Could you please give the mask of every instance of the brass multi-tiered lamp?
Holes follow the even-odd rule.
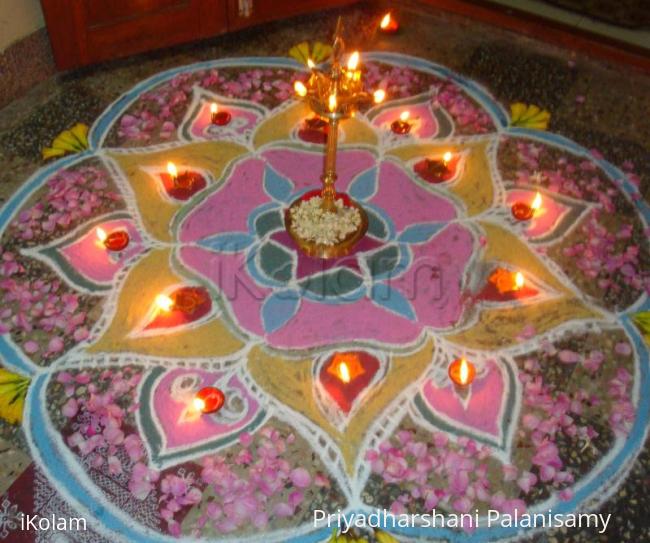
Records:
[[[368,218],[362,207],[348,196],[335,190],[336,175],[336,158],[338,142],[338,128],[340,121],[348,119],[362,106],[383,101],[385,94],[383,90],[378,90],[373,94],[364,91],[359,68],[359,53],[355,51],[349,56],[346,67],[340,65],[344,50],[341,18],[337,24],[332,50],[331,62],[327,71],[318,70],[312,61],[308,61],[311,74],[306,85],[298,80],[295,85],[296,94],[307,101],[312,111],[319,117],[327,120],[328,124],[324,171],[321,177],[322,189],[309,192],[291,204],[285,215],[285,225],[288,232],[301,250],[310,257],[323,258],[336,258],[347,255],[366,233],[368,226]],[[300,235],[293,211],[313,197],[321,197],[320,209],[325,213],[338,214],[343,209],[355,208],[359,214],[353,231],[347,232],[344,237],[324,242],[317,239],[307,239]]]

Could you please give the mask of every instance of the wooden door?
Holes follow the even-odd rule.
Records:
[[[56,64],[59,69],[68,69],[96,62],[211,36],[227,30],[227,0],[41,0]]]
[[[228,0],[228,12],[229,30],[234,30],[272,20],[310,12],[322,9],[332,8],[352,3],[356,0]]]

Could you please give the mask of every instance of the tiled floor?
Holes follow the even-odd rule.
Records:
[[[6,491],[13,482],[31,462],[31,459],[27,453],[4,439],[0,439],[0,456],[2,468],[0,471],[0,495]]]
[[[636,29],[627,28],[593,18],[583,13],[566,9],[538,0],[489,0],[494,3],[526,12],[557,22],[573,26],[581,30],[619,41],[629,45],[635,46],[650,50],[650,29],[646,28]]]

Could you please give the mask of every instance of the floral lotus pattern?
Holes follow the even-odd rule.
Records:
[[[387,80],[388,101],[342,123],[337,188],[361,202],[369,216],[368,234],[349,256],[332,262],[311,259],[298,252],[283,228],[284,209],[296,198],[319,186],[323,144],[304,135],[307,107],[290,99],[293,80],[305,77],[302,65],[285,59],[235,59],[174,70],[143,83],[110,108],[92,125],[88,150],[51,164],[36,174],[2,211],[0,350],[12,372],[31,378],[23,425],[39,466],[66,499],[107,533],[119,531],[128,540],[166,541],[170,536],[245,541],[264,535],[267,541],[325,541],[332,533],[312,523],[313,508],[414,513],[433,506],[444,512],[546,510],[559,502],[570,511],[603,498],[619,470],[640,448],[648,416],[648,399],[637,393],[648,381],[648,350],[630,316],[648,311],[648,209],[637,193],[634,174],[556,135],[517,126],[485,90],[437,65],[400,55],[369,54],[365,68],[368,86]],[[460,355],[474,361],[476,380],[464,393],[449,384],[447,366]],[[227,396],[222,410],[205,416],[192,409],[192,399],[204,386],[218,386]],[[464,532],[385,526],[392,533],[433,540],[470,538]],[[96,238],[96,228],[127,230],[131,242],[122,251],[108,251]],[[451,171],[439,183],[428,180],[419,165],[452,152]],[[517,222],[509,211],[515,201],[530,201],[540,191],[544,203],[531,221]],[[394,135],[388,128],[407,109],[415,126],[407,135]],[[212,101],[232,113],[228,124],[212,125],[209,114]],[[161,315],[156,299],[162,294],[185,302],[168,315]],[[182,191],[165,172],[170,160],[186,175]],[[526,276],[523,288],[495,288],[507,284],[517,270]],[[516,536],[479,527],[471,537]]]
[[[459,321],[462,313],[459,277],[470,259],[473,245],[473,233],[460,225],[451,224],[456,217],[455,207],[449,200],[411,182],[407,172],[390,162],[378,163],[370,152],[342,152],[339,160],[340,176],[338,187],[365,204],[370,215],[370,232],[351,255],[334,263],[305,257],[295,247],[283,227],[283,210],[289,203],[314,184],[301,171],[317,171],[320,154],[301,150],[270,150],[259,158],[240,162],[221,189],[191,212],[182,223],[180,237],[183,243],[195,245],[181,250],[179,257],[188,267],[214,283],[227,298],[239,326],[256,335],[265,337],[269,346],[310,347],[338,341],[362,340],[407,343],[417,338],[425,327],[447,328]],[[422,287],[438,293],[439,299],[407,298],[417,286],[415,263],[439,271],[436,277]],[[243,191],[253,208],[241,216],[214,214],[214,209],[226,209],[238,200]],[[408,216],[390,215],[385,209],[409,209]],[[400,279],[391,284],[391,279],[398,274]],[[243,282],[247,287],[245,291],[238,290]]]

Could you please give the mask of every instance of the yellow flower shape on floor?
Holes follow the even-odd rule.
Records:
[[[368,540],[365,538],[354,538],[354,536],[347,534],[343,534],[337,535],[335,531],[330,538],[327,543],[368,543]],[[396,539],[387,532],[379,530],[375,530],[374,534],[375,538],[378,543],[399,543],[397,539]]]
[[[529,128],[543,130],[547,129],[550,119],[550,112],[542,109],[535,105],[529,105],[519,102],[511,104],[511,125],[524,128]]]
[[[289,50],[289,56],[295,59],[302,64],[307,64],[307,60],[310,59],[317,64],[325,60],[330,56],[332,49],[330,46],[321,42],[314,42],[311,48],[308,42],[304,41],[296,45]]]
[[[0,368],[0,418],[12,424],[18,423],[22,421],[23,413],[23,407],[30,379]]]
[[[44,160],[54,157],[60,157],[69,153],[76,153],[84,150],[88,148],[88,126],[82,123],[76,123],[71,129],[61,132],[52,142],[51,147],[44,148],[42,151],[42,156]]]
[[[633,317],[633,321],[636,325],[638,329],[642,332],[645,342],[650,346],[650,311],[636,313]]]

